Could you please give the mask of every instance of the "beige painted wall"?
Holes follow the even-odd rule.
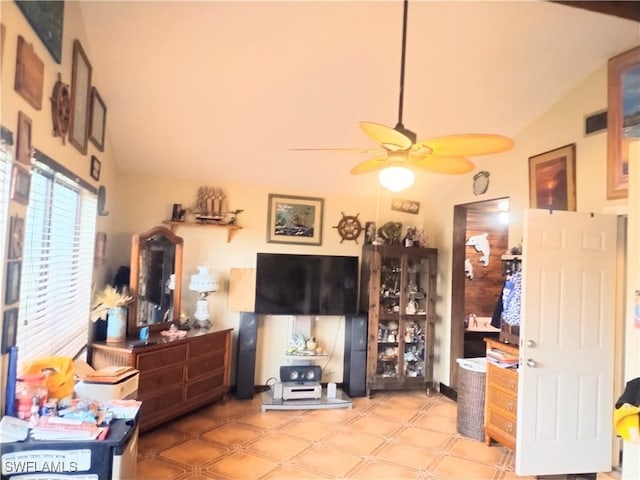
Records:
[[[407,214],[390,210],[392,194],[379,188],[372,177],[372,196],[367,198],[351,197],[347,195],[326,197],[322,192],[273,191],[260,187],[241,185],[221,185],[227,195],[230,209],[245,209],[237,218],[243,229],[235,232],[228,244],[226,230],[214,227],[180,226],[176,232],[184,239],[183,285],[188,285],[189,276],[197,271],[197,266],[206,264],[221,278],[222,290],[209,296],[211,310],[216,326],[234,329],[237,334],[240,313],[227,310],[228,277],[231,268],[255,268],[256,252],[298,253],[360,256],[363,238],[357,244],[352,241],[342,242],[335,227],[343,215],[357,215],[363,226],[368,221],[375,221],[378,226],[392,219],[403,223],[403,231],[409,226],[422,226],[427,206],[423,204],[418,215]],[[120,265],[129,265],[130,239],[134,233],[144,231],[170,218],[172,203],[180,203],[187,207],[193,203],[198,187],[202,185],[216,186],[215,179],[183,180],[158,176],[120,175],[116,193],[118,217],[117,232],[113,232],[109,240],[115,249],[110,268],[114,271]],[[309,196],[325,198],[322,246],[307,246],[266,243],[268,193]],[[279,377],[279,367],[287,363],[284,354],[291,336],[293,316],[265,316],[260,320],[255,379],[256,384],[265,384],[269,377]],[[342,382],[344,339],[344,317],[316,317],[312,323],[319,343],[330,355],[329,359],[318,361],[318,365],[327,366],[323,380]],[[183,288],[183,310],[189,315],[193,314],[196,298],[196,294]],[[401,198],[417,199],[420,192],[408,191],[403,193]]]
[[[99,152],[90,142],[87,155],[83,155],[67,141],[63,145],[62,138],[52,136],[52,127],[50,97],[60,72],[65,83],[71,82],[73,39],[78,38],[91,62],[91,50],[84,40],[86,35],[76,2],[65,2],[64,31],[62,49],[62,62],[58,65],[30,26],[14,2],[0,1],[0,19],[6,30],[2,55],[0,97],[1,101],[0,123],[14,133],[14,145],[11,149],[14,154],[17,125],[18,111],[25,113],[32,121],[32,145],[73,172],[78,176],[97,187],[98,183],[89,176],[91,155],[96,155],[102,163],[100,184],[106,185],[107,189],[113,191],[117,176],[116,164],[110,150],[108,112],[106,129],[105,152]],[[42,98],[42,109],[38,112],[14,90],[14,84],[18,35],[22,35],[26,42],[33,45],[33,49],[44,64],[44,76]],[[97,217],[97,231],[110,231],[116,220],[113,216]],[[25,216],[26,207],[10,200],[9,215]],[[94,284],[100,286],[106,281],[107,268],[99,268],[94,271]],[[100,67],[93,64],[92,83],[100,90]],[[2,384],[4,387],[6,371],[6,355],[1,355]],[[110,98],[104,98],[108,108]],[[0,295],[0,303],[4,301],[4,295]],[[0,403],[5,404],[3,394]],[[5,310],[4,302],[0,309]],[[108,246],[108,255],[112,249]],[[112,207],[109,201],[107,208]]]
[[[510,197],[510,216],[509,245],[514,246],[520,243],[522,232],[522,213],[529,206],[528,157],[576,142],[576,186],[578,211],[605,213],[612,209],[626,211],[626,200],[606,201],[606,178],[607,136],[605,131],[587,137],[583,136],[584,116],[606,108],[606,65],[603,65],[548,111],[515,137],[515,149],[494,158],[479,159],[477,168],[491,171],[490,186],[487,193],[479,197],[473,195],[471,187],[471,174],[453,179],[448,184],[449,190],[441,198],[441,206],[433,217],[427,218],[428,228],[441,233],[434,240],[439,249],[439,265],[440,281],[438,287],[441,296],[437,308],[441,321],[437,330],[437,336],[444,347],[439,350],[436,378],[448,385],[449,371],[449,334],[451,303],[451,248],[454,205],[504,196]]]

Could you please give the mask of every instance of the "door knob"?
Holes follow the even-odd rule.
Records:
[[[536,361],[532,359],[527,359],[526,364],[528,367],[533,368],[537,368],[538,365]]]
[[[533,340],[527,340],[527,347],[533,348],[536,347],[536,342]]]

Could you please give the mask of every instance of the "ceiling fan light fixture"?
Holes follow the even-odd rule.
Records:
[[[414,172],[410,169],[404,166],[393,165],[382,169],[379,173],[379,183],[385,188],[393,192],[399,192],[404,190],[413,185],[415,178]]]

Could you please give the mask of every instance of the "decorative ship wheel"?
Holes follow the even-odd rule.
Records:
[[[337,225],[332,227],[337,229],[339,234],[341,237],[341,243],[345,240],[352,240],[358,243],[357,239],[361,233],[363,229],[361,223],[357,218],[359,213],[354,216],[348,216],[342,212],[342,218]]]
[[[71,115],[71,101],[69,85],[62,82],[60,73],[58,76],[58,80],[55,85],[53,90],[51,99],[52,107],[53,135],[61,137],[64,143],[69,130]]]

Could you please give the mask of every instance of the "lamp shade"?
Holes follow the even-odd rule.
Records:
[[[385,188],[393,192],[398,192],[410,187],[414,183],[415,175],[413,171],[407,167],[394,165],[396,166],[390,166],[383,169],[379,172],[379,183]]]
[[[189,290],[201,293],[207,292],[216,292],[219,288],[219,284],[217,278],[209,272],[209,266],[198,266],[198,274],[192,274],[190,278]]]

